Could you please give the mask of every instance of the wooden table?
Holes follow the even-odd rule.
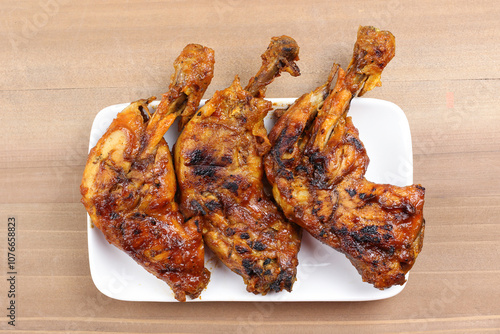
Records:
[[[286,333],[335,332],[358,333],[391,332],[500,332],[500,118],[498,93],[500,89],[500,4],[496,1],[343,1],[289,1],[285,2],[220,0],[210,1],[97,1],[51,0],[31,1],[11,0],[1,2],[0,94],[1,98],[0,199],[1,236],[0,333],[14,329],[7,324],[8,304],[7,230],[8,216],[17,218],[16,279],[16,329],[19,333],[46,332],[187,332]],[[372,302],[272,303],[146,303],[117,301],[106,297],[95,288],[89,272],[85,210],[80,203],[79,186],[87,154],[90,127],[97,112],[105,106],[163,93],[172,72],[172,61],[187,42],[197,42],[216,49],[215,77],[205,96],[227,86],[238,73],[245,83],[260,65],[259,56],[272,36],[286,34],[294,37],[301,47],[300,79],[285,75],[268,88],[268,97],[296,97],[323,82],[333,60],[347,66],[358,25],[373,25],[393,32],[397,40],[397,55],[383,74],[383,85],[367,96],[392,101],[405,110],[412,132],[414,155],[414,180],[427,188],[425,211],[427,226],[423,250],[402,293],[390,299]]]

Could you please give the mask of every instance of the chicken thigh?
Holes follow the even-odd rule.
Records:
[[[273,187],[273,196],[287,218],[301,226],[315,238],[345,254],[361,275],[363,280],[381,289],[404,284],[406,274],[413,265],[422,247],[425,223],[423,218],[424,188],[418,184],[402,187],[386,184],[376,184],[363,178],[370,161],[351,119],[347,114],[351,99],[380,85],[380,77],[383,69],[394,56],[395,40],[391,33],[371,27],[360,27],[352,59],[345,73],[338,65],[334,66],[326,84],[299,98],[279,119],[269,134],[272,148],[265,158],[266,175]],[[335,75],[337,83],[331,88]]]
[[[187,295],[193,298],[197,297],[209,282],[210,273],[204,266],[204,247],[200,230],[193,222],[185,222],[174,199],[176,192],[176,180],[170,150],[163,136],[178,116],[189,117],[194,113],[213,76],[214,59],[213,50],[196,44],[189,44],[174,62],[175,71],[168,91],[163,97],[155,113],[150,115],[148,105],[154,98],[134,102],[120,112],[89,154],[81,185],[82,201],[94,225],[101,230],[107,241],[125,252],[148,271],[168,284],[173,289],[176,300],[185,301]]]
[[[263,119],[272,107],[272,103],[263,99],[265,87],[284,70],[295,76],[300,74],[294,62],[298,57],[298,47],[293,39],[283,36],[278,38],[273,38],[266,52],[262,55],[263,63],[261,69],[244,90],[237,77],[229,88],[217,92],[196,114],[187,124],[179,137],[174,149],[175,165],[181,194],[180,203],[183,214],[201,228],[205,243],[228,268],[242,276],[248,291],[257,294],[265,294],[271,291],[291,290],[296,277],[297,256],[300,246],[301,231],[295,224],[287,222],[270,197],[264,190],[262,157],[270,148]]]

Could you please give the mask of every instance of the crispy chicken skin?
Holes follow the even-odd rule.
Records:
[[[298,47],[293,39],[283,36],[278,38],[273,38],[266,52],[262,55],[263,63],[261,69],[244,90],[241,86],[237,76],[231,86],[215,94],[186,125],[175,146],[174,157],[180,192],[180,204],[183,214],[202,228],[205,243],[228,268],[242,276],[248,291],[257,294],[265,294],[271,291],[290,290],[296,278],[297,256],[300,246],[301,230],[294,224],[287,222],[270,197],[264,192],[262,155],[268,151],[270,146],[263,120],[273,104],[263,99],[266,86],[284,70],[296,76],[300,73],[294,61],[298,59]]]
[[[278,120],[269,135],[272,148],[265,158],[266,175],[273,187],[273,195],[286,217],[306,229],[313,237],[345,254],[360,273],[363,280],[381,289],[404,284],[406,273],[411,269],[422,247],[425,223],[423,217],[424,187],[417,185],[402,187],[386,184],[378,184],[368,181],[364,177],[369,161],[367,154],[350,117],[346,117],[350,101],[356,94],[361,95],[379,85],[381,72],[394,55],[395,39],[391,33],[371,27],[360,27],[352,60],[346,73],[338,65],[334,66],[326,84],[299,98]],[[334,88],[330,87],[336,74],[337,78]]]
[[[168,91],[163,97],[155,113],[151,117],[147,106],[154,98],[134,102],[120,112],[89,154],[81,185],[82,202],[87,210],[94,225],[101,230],[108,242],[124,251],[149,272],[167,283],[173,289],[176,300],[185,301],[187,295],[193,298],[197,297],[209,282],[210,273],[204,266],[204,247],[200,231],[193,221],[185,222],[174,199],[176,191],[176,181],[171,154],[163,136],[177,116],[188,117],[195,112],[201,98],[213,77],[214,57],[213,50],[199,45],[189,44],[182,52],[174,64],[175,71]]]

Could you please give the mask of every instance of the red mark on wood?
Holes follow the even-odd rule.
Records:
[[[447,108],[451,108],[450,109],[454,108],[454,93],[452,92],[447,92],[446,95],[446,102]]]

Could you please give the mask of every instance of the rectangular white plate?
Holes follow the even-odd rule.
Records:
[[[264,296],[248,293],[241,277],[231,272],[208,251],[205,260],[207,268],[211,271],[211,278],[208,286],[195,301],[363,301],[389,298],[401,292],[405,286],[395,286],[385,290],[379,290],[361,280],[360,276],[344,255],[312,238],[309,234],[304,233],[300,252],[297,279],[292,292],[270,293]],[[349,113],[358,129],[370,159],[370,163],[366,176],[371,181],[405,186],[413,183],[412,145],[409,125],[404,113],[398,106],[390,102],[367,98],[356,98],[352,101]],[[108,243],[100,231],[92,226],[88,217],[88,241],[91,276],[97,288],[104,294],[114,299],[130,301],[155,301],[170,302],[175,301],[173,293],[168,285],[147,272],[126,254]],[[90,138],[89,149],[93,147],[104,133],[116,115],[129,104],[125,103],[107,107],[99,112],[93,123]],[[173,124],[165,137],[171,149],[178,137],[177,124]],[[270,99],[277,108],[292,104],[295,99]],[[266,120],[266,128],[271,129],[273,121],[269,115]],[[151,105],[157,107],[157,101]]]

